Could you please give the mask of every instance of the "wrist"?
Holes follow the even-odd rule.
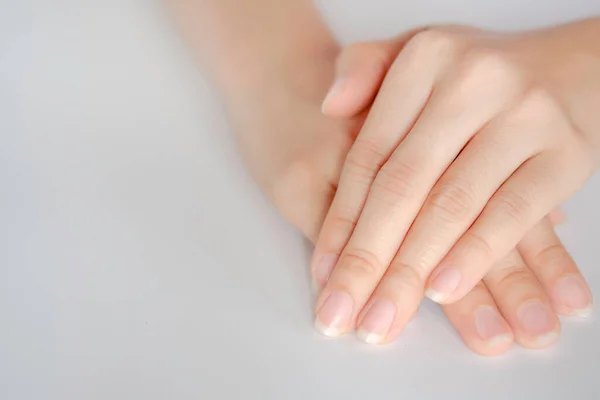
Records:
[[[297,95],[321,102],[333,78],[336,58],[341,48],[331,33],[325,26],[313,27],[309,32],[297,33],[289,32],[271,37],[248,41],[242,51],[236,51],[235,47],[223,49],[223,54],[209,71],[219,89],[227,101],[235,99],[246,99],[256,101],[256,96],[262,96],[274,92],[279,93],[283,90],[291,91]]]
[[[339,44],[330,36],[303,40],[302,42],[291,40],[283,46],[273,43],[261,43],[251,54],[244,56],[233,55],[223,58],[223,64],[228,64],[228,67],[219,67],[212,75],[217,86],[226,98],[235,97],[255,96],[273,91],[290,90],[301,96],[310,98],[321,102],[333,78],[336,58],[340,50]]]
[[[338,44],[311,0],[296,0],[292,2],[277,0],[256,0],[250,1],[228,0],[207,0],[193,2],[182,0],[167,0],[184,36],[191,44],[202,66],[226,97],[238,97],[247,92],[254,94],[259,90],[283,83],[309,87],[316,86],[311,82],[305,82],[307,72],[320,66],[328,68],[337,55]]]
[[[529,33],[518,38],[514,45],[518,50],[519,58],[531,66],[531,70],[535,71],[536,79],[543,81],[545,85],[556,97],[576,128],[586,140],[596,161],[596,165],[600,165],[600,116],[597,111],[597,106],[600,102],[600,48],[598,48],[596,39],[600,33],[600,19],[596,18]]]

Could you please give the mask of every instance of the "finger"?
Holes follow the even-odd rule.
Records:
[[[555,310],[560,314],[581,317],[591,316],[593,307],[592,295],[590,289],[575,263],[554,231],[550,222],[545,218],[529,232],[517,246],[526,263],[536,276],[544,289],[549,295]]]
[[[508,255],[495,265],[485,277],[484,282],[489,289],[503,315],[511,326],[517,342],[527,348],[541,348],[549,346],[557,340],[560,332],[560,323],[544,290],[533,273],[527,266],[517,251],[513,250]]]
[[[388,104],[379,100],[379,95],[362,129],[361,133],[347,155],[335,197],[320,232],[311,263],[311,272],[316,287],[323,287],[330,275],[344,247],[350,238],[363,207],[369,190],[378,170],[411,127],[414,120],[428,99],[432,86],[435,70],[433,62],[418,65],[412,61],[418,51],[409,43],[396,59],[385,79],[386,83],[380,92],[388,91],[387,97],[396,92],[403,94],[403,105],[394,110],[395,121],[381,130],[369,128],[373,120],[379,118],[378,114],[387,115]],[[370,132],[368,139],[361,139],[362,132]]]
[[[430,277],[428,289],[428,296],[438,302],[448,303],[455,301],[463,296],[481,279],[494,263],[514,248],[524,235],[552,209],[556,203],[562,202],[569,196],[583,183],[573,178],[571,170],[563,168],[564,162],[570,163],[572,160],[559,159],[552,151],[548,151],[527,161],[502,186],[490,200],[474,224],[461,238]]]
[[[318,239],[311,267],[313,277],[327,276],[325,289],[317,301],[317,325],[321,327],[331,325],[335,316],[336,332],[346,331],[354,322],[357,312],[362,308],[385,271],[414,216],[404,212],[401,216],[404,220],[389,218],[386,214],[391,208],[379,209],[376,201],[371,203],[371,212],[364,216],[361,236],[354,237],[354,243],[349,243],[373,182],[380,169],[411,128],[429,98],[435,78],[449,60],[438,61],[437,56],[446,50],[448,42],[435,33],[423,32],[410,41],[394,62],[377,97],[362,130],[347,157],[337,192]],[[424,159],[420,159],[416,165],[407,160],[396,165],[393,172],[380,174],[378,181],[391,182],[400,180],[407,184],[428,185],[433,178],[425,180],[415,179],[427,168],[419,168]],[[414,211],[424,199],[411,195],[412,206],[409,210]],[[345,298],[343,308],[341,304],[334,306],[329,296],[333,293],[337,294],[334,298]],[[413,192],[422,197],[430,188],[425,186]],[[398,93],[402,93],[402,104],[397,105]],[[375,248],[369,244],[384,238]],[[374,210],[379,214],[375,219],[370,215]],[[394,105],[394,112],[390,113],[390,105]],[[386,223],[381,226],[382,216]],[[370,238],[368,232],[375,232]],[[324,283],[316,282],[317,287]],[[390,187],[392,195],[395,189]],[[341,257],[342,249],[346,249]]]
[[[554,209],[549,213],[548,217],[550,221],[553,226],[556,226],[564,224],[567,220],[567,216],[565,212],[559,207],[558,207]]]
[[[372,296],[376,299],[388,299],[396,305],[399,315],[410,314],[419,303],[422,297],[424,284],[431,272],[478,216],[489,199],[518,166],[539,150],[535,140],[528,141],[516,147],[505,133],[506,120],[497,119],[476,135],[453,163],[431,191],[398,252]],[[396,324],[402,324],[402,321],[395,321],[392,325],[394,329]],[[400,284],[403,290],[397,290]],[[411,285],[400,282],[404,280]]]
[[[462,299],[452,304],[443,305],[444,312],[467,346],[479,355],[494,356],[506,352],[511,346],[513,342],[513,334],[509,325],[501,314],[492,296],[484,284],[480,282]]]
[[[346,208],[346,214],[355,214],[350,216],[336,217],[341,220],[346,226],[333,233],[324,230],[321,235],[346,237],[353,233],[338,261],[334,255],[326,258],[317,243],[318,260],[337,263],[323,293],[317,302],[317,311],[326,303],[331,293],[343,293],[347,301],[340,319],[346,322],[354,320],[357,310],[362,308],[388,265],[431,188],[443,171],[473,134],[515,95],[512,85],[487,85],[485,90],[475,90],[485,81],[483,73],[468,73],[480,69],[491,69],[489,58],[477,59],[463,68],[458,68],[456,79],[450,79],[434,94],[404,143],[394,153],[381,169],[381,165],[391,148],[385,143],[394,142],[392,138],[405,136],[393,133],[400,126],[401,132],[410,127],[411,118],[397,119],[399,113],[389,115],[389,104],[394,104],[399,90],[386,80],[366,123],[347,158],[336,199],[344,195],[356,208]],[[438,54],[448,42],[437,36],[415,36],[427,39],[425,50]],[[421,38],[408,44],[406,53],[424,51]],[[408,75],[403,69],[401,73],[390,74],[392,82],[405,80]],[[372,180],[374,184],[364,210],[360,210]],[[393,71],[406,59],[414,62],[413,56],[405,56],[392,66]],[[426,75],[416,82],[427,82],[426,89],[435,75]],[[369,155],[364,161],[356,162],[357,154]],[[482,93],[481,98],[463,95],[470,92]],[[499,77],[505,77],[505,72],[500,68],[492,68],[493,72],[501,71]],[[448,59],[434,64],[437,69]],[[356,187],[356,180],[367,185]],[[464,96],[456,100],[455,92]],[[354,187],[347,190],[348,182]],[[381,102],[386,108],[376,106]],[[467,108],[474,112],[464,113]],[[361,221],[356,222],[359,212]],[[495,76],[487,74],[486,79]],[[394,146],[400,144],[397,138]],[[390,135],[381,135],[387,131]],[[451,121],[445,124],[440,121]]]
[[[336,74],[335,79],[322,104],[322,112],[327,115],[337,117],[350,117],[359,113],[371,104],[386,74],[398,52],[393,41],[380,41],[378,42],[368,42],[352,44],[342,50],[336,64]]]
[[[428,292],[430,297],[439,302],[452,302],[466,294],[475,283],[479,281],[494,263],[515,247],[525,234],[559,203],[565,200],[581,186],[593,171],[592,163],[582,146],[576,139],[567,142],[562,139],[559,146],[553,145],[526,162],[503,184],[489,201],[480,215],[472,226],[461,238],[429,278]],[[565,138],[564,132],[573,131],[570,123],[563,118],[559,106],[544,92],[536,90],[528,92],[516,109],[511,110],[515,126],[531,126],[533,131],[544,132],[548,139]],[[568,137],[577,138],[576,134]]]
[[[349,117],[357,115],[371,105],[382,83],[384,78],[396,57],[409,40],[418,32],[426,28],[419,28],[407,32],[397,37],[387,40],[355,43],[344,48],[336,61],[336,73],[335,79],[322,105],[323,114],[339,117]]]

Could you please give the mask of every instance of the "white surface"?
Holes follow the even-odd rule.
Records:
[[[590,399],[600,397],[600,321],[565,321],[561,342],[549,352],[528,352],[516,347],[504,357],[489,359],[470,354],[436,306],[425,304],[418,318],[394,345],[378,348],[361,344],[352,336],[336,341],[325,339],[312,330],[311,299],[306,270],[310,249],[278,216],[249,180],[234,151],[229,129],[214,95],[207,88],[156,2],[128,1],[0,1],[0,399],[366,399],[496,399],[565,398]],[[598,0],[422,1],[380,0],[358,1],[322,1],[323,9],[344,41],[395,34],[412,25],[441,21],[460,22],[509,29],[532,27],[600,13]],[[598,297],[600,293],[598,258],[600,180],[597,176],[567,207],[571,220],[561,233]]]

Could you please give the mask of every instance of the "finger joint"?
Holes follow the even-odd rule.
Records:
[[[411,197],[414,193],[414,188],[417,177],[417,169],[404,162],[396,162],[387,162],[378,173],[373,185],[373,193],[381,192],[382,197],[389,205],[397,205]]]
[[[446,222],[454,223],[470,219],[475,209],[475,197],[473,189],[465,188],[465,184],[453,183],[447,183],[436,186],[432,191],[430,198],[430,206],[436,214]]]
[[[366,277],[373,277],[380,276],[384,270],[384,265],[374,253],[368,250],[362,249],[353,249],[343,254],[337,268],[341,269],[343,273],[351,276]]]

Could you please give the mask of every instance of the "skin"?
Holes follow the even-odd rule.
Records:
[[[315,244],[319,238],[319,233],[334,198],[346,158],[364,122],[371,102],[392,60],[400,50],[399,41],[376,42],[368,46],[353,46],[342,51],[310,2],[301,0],[286,3],[268,0],[245,2],[222,0],[194,2],[173,0],[168,2],[181,31],[194,50],[204,70],[208,72],[223,98],[240,145],[240,151],[254,179],[284,217]],[[555,266],[553,279],[569,271],[585,284],[573,262],[555,234],[550,221],[563,218],[557,212],[530,231],[513,258],[507,258],[495,268],[495,279],[504,283],[491,287],[482,282],[457,303],[443,306],[444,311],[467,345],[475,352],[486,355],[500,354],[510,348],[514,340],[527,347],[536,348],[549,345],[557,339],[560,327],[556,312],[571,313],[537,279],[533,271],[551,260]],[[518,320],[517,312],[523,302],[532,299],[540,300],[547,311],[552,325],[544,342],[524,330]],[[343,94],[330,104],[333,118],[321,113],[321,104],[334,77],[337,59],[338,74],[341,68],[361,79],[349,80]],[[368,70],[374,73],[363,79]],[[370,61],[366,63],[355,62],[362,59]]]
[[[378,343],[393,340],[409,321],[425,295],[438,303],[451,304],[463,298],[482,280],[489,287],[507,282],[505,277],[494,272],[497,261],[509,256],[509,264],[520,265],[531,258],[521,254],[521,258],[512,250],[550,210],[578,190],[599,166],[600,118],[593,105],[600,103],[600,19],[591,19],[549,29],[518,34],[498,34],[467,27],[428,27],[408,33],[370,59],[383,60],[373,66],[363,66],[376,88],[353,88],[362,73],[341,68],[322,109],[329,115],[348,115],[347,107],[359,109],[375,97],[367,119],[346,158],[338,189],[317,242],[311,269],[324,288],[316,304],[316,322],[326,334],[338,335],[358,325],[363,337]],[[592,302],[591,294],[574,267],[539,267],[529,266],[561,313],[588,315]],[[526,301],[518,316],[538,314],[538,340],[543,343],[549,336],[550,319],[541,324],[543,307]],[[513,327],[517,318],[507,318]],[[564,300],[569,292],[571,303]]]

